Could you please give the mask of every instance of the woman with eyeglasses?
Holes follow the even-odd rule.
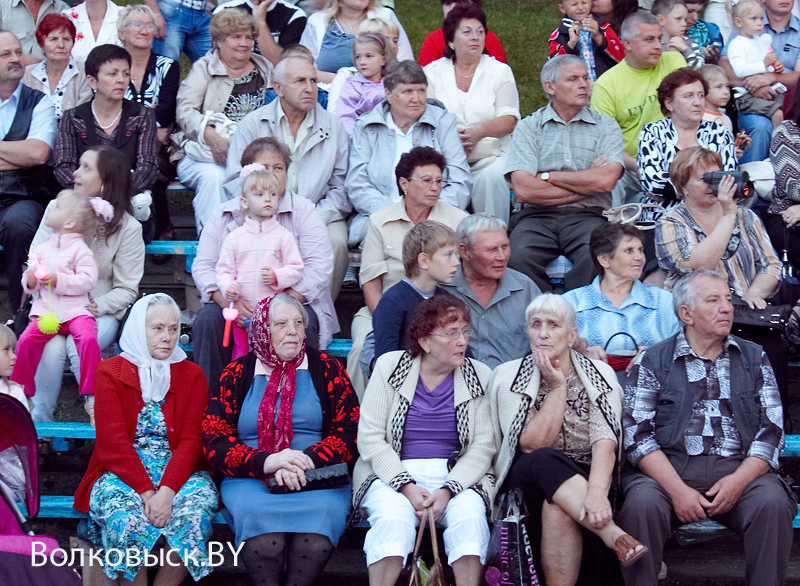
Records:
[[[362,253],[360,279],[366,304],[354,317],[351,327],[353,345],[348,357],[348,371],[359,398],[363,393],[367,382],[362,374],[361,364],[370,362],[374,353],[374,339],[372,335],[372,314],[385,291],[403,279],[405,275],[402,254],[403,237],[419,222],[426,220],[438,221],[456,231],[459,221],[468,216],[465,212],[439,199],[442,190],[447,184],[442,175],[448,166],[444,156],[432,147],[416,147],[401,156],[395,169],[396,183],[401,197],[398,202],[373,213],[369,218]],[[366,346],[366,354],[361,356],[362,350]],[[369,342],[365,342],[369,334]]]
[[[621,429],[623,393],[613,369],[604,362],[587,358],[572,348],[577,336],[575,309],[559,295],[543,294],[530,303],[525,312],[531,351],[523,358],[500,365],[493,372],[487,393],[492,399],[493,420],[502,438],[494,462],[498,490],[521,489],[528,508],[528,522],[534,563],[548,584],[576,584],[580,575],[591,584],[619,583],[619,565],[633,565],[648,549],[618,527],[613,520],[609,492],[613,483],[615,463],[623,461]]]
[[[156,29],[154,12],[147,5],[129,5],[121,10],[117,21],[119,38],[131,57],[131,79],[125,94],[125,99],[140,103],[146,107],[154,109],[157,125],[159,175],[151,190],[153,201],[153,213],[155,221],[155,240],[174,240],[174,229],[170,221],[166,191],[169,184],[176,176],[175,166],[169,162],[168,147],[176,116],[176,103],[180,80],[180,63],[154,52],[152,46]]]
[[[407,350],[387,353],[378,359],[375,371],[362,401],[357,441],[360,455],[353,474],[353,510],[366,512],[370,526],[364,544],[371,586],[394,585],[407,557],[414,547],[417,525],[430,508],[439,524],[445,526],[444,537],[445,549],[458,586],[479,586],[489,539],[487,520],[494,494],[492,459],[495,452],[494,431],[487,387],[490,371],[486,365],[466,357],[470,328],[470,312],[462,301],[450,295],[436,295],[424,301],[416,310],[410,322]]]

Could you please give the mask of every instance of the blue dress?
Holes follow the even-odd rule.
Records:
[[[330,22],[328,27],[324,34],[317,58],[316,66],[318,70],[335,73],[342,67],[353,67],[352,54],[352,46],[356,37],[345,33],[344,32],[335,17]]]
[[[151,525],[144,513],[144,505],[140,496],[113,472],[106,472],[98,478],[91,490],[88,530],[90,540],[97,549],[109,550],[110,556],[100,556],[104,561],[120,562],[104,565],[103,569],[108,578],[116,579],[122,571],[126,580],[132,581],[142,565],[126,565],[125,549],[134,548],[144,559],[144,553],[150,551],[162,534],[170,547],[179,551],[193,579],[198,580],[210,573],[207,540],[212,534],[211,522],[217,510],[218,500],[216,488],[209,472],[194,472],[176,494],[173,500],[172,515],[166,526],[160,529]],[[133,445],[154,485],[158,485],[172,455],[168,440],[167,428],[161,408],[164,400],[147,402],[139,413]],[[122,551],[121,558],[110,551],[112,547]],[[183,551],[191,552],[188,557]]]
[[[271,533],[313,533],[326,536],[335,547],[344,529],[351,502],[351,486],[338,488],[286,494],[271,494],[262,480],[255,479],[226,477],[221,484],[221,496],[225,507],[233,518],[236,544],[255,536]],[[289,448],[296,450],[302,450],[322,440],[322,412],[318,396],[308,370],[298,370],[295,396],[292,407],[293,437]],[[252,448],[258,448],[257,419],[260,404],[266,388],[267,378],[259,374],[254,380],[242,405],[238,422],[238,432],[240,440]]]

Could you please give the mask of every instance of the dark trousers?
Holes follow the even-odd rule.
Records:
[[[746,562],[746,580],[752,586],[778,586],[784,583],[793,536],[792,522],[797,512],[797,505],[778,476],[768,473],[754,480],[746,486],[734,507],[726,513],[712,518],[743,536]],[[633,565],[622,570],[626,586],[656,586],[665,542],[681,524],[674,512],[670,496],[656,481],[646,475],[639,475],[626,486],[624,504],[616,520],[622,529],[648,546],[649,552]],[[703,494],[721,478],[734,472],[743,461],[743,457],[691,456],[681,476],[686,484]]]
[[[21,303],[23,291],[21,282],[23,270],[31,243],[44,213],[44,209],[41,204],[33,200],[6,199],[0,199],[0,245],[2,245],[6,263],[6,273],[8,280],[8,295],[12,311],[17,311]]]
[[[201,367],[206,376],[210,391],[214,389],[219,382],[224,367],[231,362],[233,342],[226,348],[222,346],[225,323],[222,313],[222,308],[217,304],[212,302],[204,305],[198,312],[192,327],[193,354],[194,362]],[[318,319],[312,308],[306,307],[309,318],[309,325],[306,329],[306,345],[318,349],[319,331],[319,324]]]
[[[762,211],[761,216],[763,222],[773,246],[780,259],[783,260],[783,249],[787,250],[788,261],[800,272],[800,231],[797,227],[793,228],[786,228],[782,216],[764,211]]]
[[[508,266],[529,276],[544,293],[552,291],[550,280],[545,271],[545,267],[553,260],[563,253],[574,266],[565,276],[565,289],[570,290],[590,284],[597,274],[590,254],[589,245],[590,235],[595,228],[606,223],[601,207],[583,208],[556,206],[542,206],[530,205],[512,216],[510,222],[510,240],[511,254]]]
[[[168,204],[167,189],[169,185],[176,177],[176,167],[169,160],[169,156],[166,148],[161,144],[158,153],[158,165],[159,171],[156,181],[152,187],[151,192],[153,200],[151,207],[152,217],[155,221],[155,238],[160,238],[165,231],[171,225]]]
[[[542,584],[546,586],[546,578],[542,570],[540,546],[542,537],[541,517],[544,501],[552,503],[552,498],[563,483],[577,474],[588,480],[590,465],[576,462],[560,451],[552,448],[541,448],[529,453],[519,455],[508,474],[507,489],[518,488],[522,490],[528,510],[527,526],[531,541],[534,562]],[[621,584],[621,579],[618,562],[614,552],[607,548],[600,538],[586,529],[582,529],[583,546],[578,584],[595,586]]]

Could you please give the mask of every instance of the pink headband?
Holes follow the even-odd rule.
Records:
[[[363,36],[372,37],[378,40],[382,46],[385,46],[384,40],[380,37],[375,34],[370,33],[366,34]]]
[[[250,174],[257,171],[265,171],[266,167],[258,163],[253,163],[246,165],[241,169],[240,174],[240,178],[243,179],[247,177]]]

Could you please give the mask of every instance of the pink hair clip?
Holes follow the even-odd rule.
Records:
[[[253,163],[246,165],[241,169],[240,174],[240,178],[243,179],[247,177],[250,174],[257,171],[265,171],[266,167],[258,163]]]
[[[106,222],[110,222],[114,216],[114,208],[109,202],[100,197],[90,197],[90,203],[96,216],[101,217]]]

